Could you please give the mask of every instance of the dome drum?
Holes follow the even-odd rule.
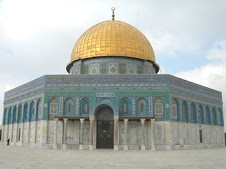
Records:
[[[139,59],[130,58],[126,57],[96,57],[98,58],[93,58],[81,60],[74,61],[69,68],[68,72],[73,75],[86,74],[95,75],[104,74],[108,75],[119,74],[156,74],[158,71],[158,67],[154,67],[156,66],[150,61],[147,61]]]

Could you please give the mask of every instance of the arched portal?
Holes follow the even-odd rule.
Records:
[[[113,144],[114,126],[113,117],[113,111],[111,107],[107,105],[102,105],[98,107],[95,112],[96,115],[97,127],[96,133],[97,139],[96,138],[97,142],[96,147],[99,148],[113,148],[114,145]]]

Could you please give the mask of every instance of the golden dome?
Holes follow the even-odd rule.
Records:
[[[105,21],[97,24],[93,26],[84,33],[78,40],[73,49],[70,62],[67,67],[68,70],[70,64],[79,59],[84,59],[98,57],[114,56],[119,57],[126,57],[135,58],[152,61],[158,68],[158,66],[155,62],[155,57],[154,52],[150,43],[147,39],[139,30],[132,26],[124,22],[115,20],[108,20],[110,21]]]

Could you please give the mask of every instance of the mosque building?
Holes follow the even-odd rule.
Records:
[[[4,108],[1,140],[3,144],[22,146],[59,149],[71,149],[90,150],[107,148],[117,150],[164,150],[224,147],[224,131],[222,93],[218,91],[166,74],[158,74],[159,66],[156,62],[154,52],[148,39],[136,28],[124,22],[115,20],[113,7],[112,20],[101,22],[88,29],[78,40],[73,48],[70,61],[66,67],[68,75],[46,75],[6,92],[4,99]]]

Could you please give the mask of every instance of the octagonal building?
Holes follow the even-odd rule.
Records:
[[[221,92],[166,74],[158,74],[159,66],[156,62],[154,52],[148,39],[136,28],[126,23],[113,19],[96,24],[86,31],[77,41],[72,51],[71,57],[66,69],[70,75],[46,75],[9,91],[5,93],[2,132],[2,143],[12,145],[59,149],[99,149],[107,148],[117,150],[165,150],[224,147],[224,131],[222,97]]]

